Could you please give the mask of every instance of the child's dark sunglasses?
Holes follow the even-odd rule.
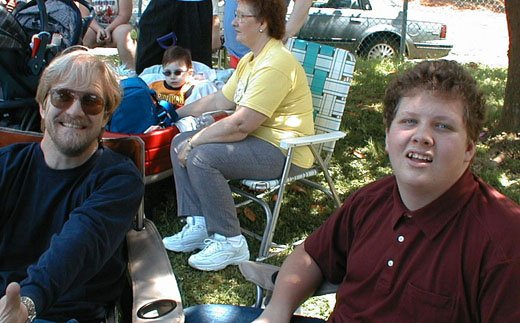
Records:
[[[179,76],[184,73],[188,71],[180,70],[169,71],[171,70],[165,70],[161,73],[165,76],[168,77],[172,75],[172,74],[176,76]]]
[[[59,88],[57,89],[53,89],[49,91],[51,103],[58,109],[65,110],[69,108],[73,103],[75,99],[79,100],[82,108],[85,113],[91,115],[96,115],[103,111],[105,104],[104,99],[97,95],[91,93],[72,90],[64,88]]]

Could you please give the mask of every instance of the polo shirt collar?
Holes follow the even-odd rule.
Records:
[[[394,229],[401,218],[405,217],[410,217],[414,219],[414,223],[421,229],[430,240],[434,239],[437,234],[441,231],[452,218],[456,216],[467,203],[476,189],[478,184],[468,166],[468,168],[454,185],[438,198],[422,208],[414,211],[409,211],[403,203],[398,190],[397,183],[394,186],[393,195],[394,205],[392,211],[392,225]]]

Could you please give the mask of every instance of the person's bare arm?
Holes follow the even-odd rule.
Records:
[[[284,42],[289,38],[296,35],[306,21],[308,14],[310,8],[312,4],[312,0],[294,0],[293,10],[291,14],[289,19],[286,24],[286,32],[284,38]]]
[[[98,33],[102,28],[95,19],[92,19],[91,23],[90,23],[88,28],[92,29],[97,35]],[[84,6],[80,4],[76,4],[80,11],[81,15],[83,18],[88,16],[90,13],[88,9]]]
[[[177,156],[181,165],[184,166],[188,155],[192,148],[203,144],[223,142],[234,142],[242,140],[250,133],[258,128],[268,117],[254,110],[244,107],[239,106],[233,114],[212,124],[208,127],[203,129],[190,138],[191,145],[185,144],[182,149],[178,152]]]
[[[212,52],[214,53],[220,49],[222,45],[220,35],[220,20],[218,15],[214,15],[213,17],[212,28]]]
[[[195,146],[211,143],[220,142],[233,142],[242,140],[250,133],[258,128],[267,118],[266,116],[254,110],[244,107],[238,106],[235,112],[231,115],[219,121],[204,129],[192,137],[192,145]]]
[[[176,110],[179,118],[190,116],[199,117],[202,113],[211,111],[220,110],[234,110],[236,106],[235,103],[227,99],[223,94],[221,90],[206,96],[194,102],[184,106]]]
[[[323,279],[321,270],[309,254],[304,250],[304,245],[299,245],[284,262],[276,279],[273,295],[268,305],[260,317],[253,322],[260,323],[277,322],[289,322],[293,313],[298,307],[302,303],[309,298],[321,283]]]

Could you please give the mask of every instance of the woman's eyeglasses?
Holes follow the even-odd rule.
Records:
[[[171,76],[172,74],[176,76],[179,76],[188,71],[186,70],[173,70],[175,71],[167,70],[163,70],[162,74],[167,77]]]
[[[51,103],[57,108],[62,110],[66,110],[71,106],[76,99],[79,100],[82,108],[85,113],[91,115],[96,115],[100,113],[105,108],[105,103],[104,99],[97,95],[92,93],[77,91],[65,88],[60,88],[56,89],[53,89],[49,91]]]
[[[256,15],[246,14],[244,14],[238,11],[235,11],[234,14],[235,19],[240,22],[242,22],[244,18],[251,17],[256,17]]]

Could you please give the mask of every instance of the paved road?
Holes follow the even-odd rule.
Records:
[[[409,11],[420,11],[422,18],[426,20],[441,21],[446,23],[448,27],[447,38],[454,46],[451,52],[446,58],[456,60],[462,63],[469,62],[475,62],[493,66],[507,67],[508,63],[507,52],[509,43],[506,18],[504,13],[495,13],[491,11],[483,9],[473,10],[460,10],[447,7],[439,7],[435,8],[427,7],[422,7],[417,3],[420,1],[415,1],[409,4]]]

